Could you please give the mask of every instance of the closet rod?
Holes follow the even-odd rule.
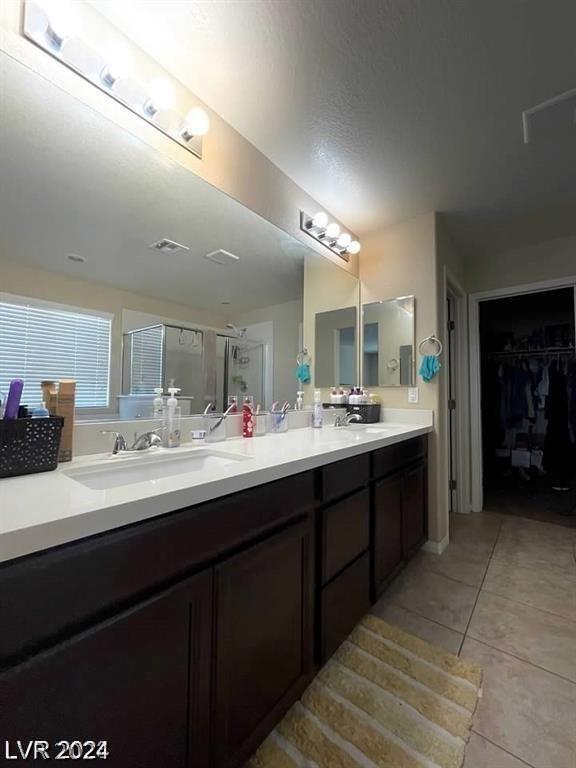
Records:
[[[499,352],[494,352],[488,353],[488,357],[526,357],[547,356],[560,355],[575,354],[575,347],[551,347],[551,348],[528,350],[523,350]]]

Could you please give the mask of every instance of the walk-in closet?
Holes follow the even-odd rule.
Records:
[[[576,527],[576,369],[575,346],[575,292],[571,287],[481,302],[480,308],[484,509]]]

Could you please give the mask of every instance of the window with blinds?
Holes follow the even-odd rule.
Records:
[[[130,377],[130,394],[146,394],[154,392],[154,388],[163,386],[163,349],[164,339],[163,326],[159,325],[137,331],[132,333],[131,346]]]
[[[76,380],[76,408],[106,408],[109,404],[111,325],[112,317],[108,315],[84,312],[74,308],[0,294],[0,391],[6,395],[11,378],[21,378],[25,381],[22,402],[32,407],[41,404],[41,381],[69,378]]]

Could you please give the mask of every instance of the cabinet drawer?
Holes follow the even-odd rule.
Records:
[[[350,633],[362,617],[370,608],[369,591],[369,556],[367,552],[351,565],[322,590],[321,625],[321,657],[322,663],[328,660]]]
[[[314,473],[307,472],[124,528],[24,558],[0,567],[0,614],[3,618],[0,636],[0,667],[92,623],[100,620],[175,581],[192,571],[312,508],[314,503]]]
[[[383,477],[405,466],[426,456],[427,444],[427,436],[422,436],[374,451],[373,453],[372,476],[376,479]]]
[[[367,484],[370,476],[370,461],[369,454],[365,453],[355,457],[324,466],[322,470],[322,501],[329,501],[345,495],[361,488]]]
[[[322,579],[323,585],[369,547],[369,490],[365,489],[323,510],[322,515]]]

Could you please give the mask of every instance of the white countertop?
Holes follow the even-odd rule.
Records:
[[[0,561],[5,561],[224,496],[421,435],[432,431],[432,415],[419,410],[420,419],[413,412],[407,423],[382,422],[371,426],[367,430],[327,427],[320,429],[300,429],[277,435],[268,435],[247,439],[230,439],[220,442],[194,446],[188,443],[177,449],[158,449],[165,454],[186,456],[195,451],[209,450],[241,457],[240,461],[221,466],[100,490],[91,489],[67,475],[71,471],[108,466],[113,462],[130,461],[132,457],[111,457],[105,454],[80,457],[69,463],[60,465],[56,471],[18,477],[0,479]],[[154,462],[154,452],[148,452],[139,459]]]

